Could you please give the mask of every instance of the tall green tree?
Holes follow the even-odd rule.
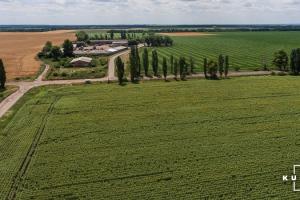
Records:
[[[64,41],[63,46],[63,51],[64,57],[72,57],[74,56],[73,51],[73,45],[71,41],[67,39],[67,40]]]
[[[207,58],[204,58],[203,69],[204,69],[204,73],[206,80],[208,77],[208,63]]]
[[[225,56],[225,73],[224,71],[225,74],[226,79],[228,77],[229,67],[229,56]]]
[[[47,41],[43,48],[42,52],[45,54],[48,53],[50,53],[53,45],[52,46],[52,42],[48,41]]]
[[[218,79],[217,72],[218,74],[218,63],[212,60],[211,59],[208,63],[208,72],[210,75],[210,79]]]
[[[178,78],[178,70],[179,64],[177,59],[175,59],[174,64],[174,74],[176,81]]]
[[[149,64],[149,60],[148,49],[146,48],[144,48],[143,57],[142,55],[143,59],[143,65],[145,73],[145,76],[148,76]]]
[[[287,69],[288,63],[289,57],[288,59],[288,55],[284,50],[280,50],[274,53],[274,55],[273,61],[272,61],[274,66],[275,66],[281,71],[286,71]]]
[[[5,89],[6,77],[6,73],[2,59],[0,59],[0,89]]]
[[[184,57],[180,57],[179,62],[179,68],[180,76],[181,80],[185,80],[186,78],[186,67],[187,67],[186,63],[186,59]]]
[[[193,57],[190,57],[190,73],[193,74],[195,73],[195,62]]]
[[[60,58],[62,55],[62,51],[61,53],[60,47],[56,46],[53,46],[51,50],[51,54],[50,52],[52,58],[55,60],[59,60],[57,59]]]
[[[293,49],[290,57],[290,67],[293,74],[298,75],[300,71],[300,48],[296,49]]]
[[[137,74],[137,66],[136,51],[136,46],[132,46],[131,48],[131,52],[129,57],[130,67],[130,72],[131,82],[136,82]]]
[[[136,60],[137,74],[136,76],[139,77],[141,76],[141,62],[140,58],[139,51],[138,47],[135,48],[136,52],[135,54],[136,58],[135,57]]]
[[[168,70],[167,61],[166,57],[163,57],[163,67],[162,65],[163,69],[163,75],[165,80],[167,80],[167,74]]]
[[[121,58],[119,57],[117,57],[116,62],[117,72],[119,84],[121,85],[123,84],[124,72],[125,74],[124,64]]]
[[[219,72],[221,79],[223,76],[224,70],[224,66],[225,60],[223,55],[219,55],[218,62]]]
[[[154,75],[154,76],[158,76],[158,61],[159,63],[158,59],[158,55],[156,50],[153,50],[152,53],[152,67]]]
[[[174,57],[172,54],[170,57],[170,68],[171,74],[174,74]]]
[[[113,40],[114,40],[114,31],[110,31],[110,39]]]

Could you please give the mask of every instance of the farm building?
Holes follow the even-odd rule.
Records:
[[[107,56],[123,51],[128,49],[128,40],[92,40],[88,43],[82,42],[77,42],[73,43],[74,51],[74,55],[79,56],[91,56],[91,55],[95,56],[99,56],[104,55],[102,56]]]
[[[95,46],[81,47],[74,50],[74,55],[79,56],[92,56],[90,55],[97,56],[102,55],[107,56],[123,51],[128,49],[128,47],[120,46],[116,47],[112,47],[104,45],[100,46]]]
[[[75,67],[87,67],[91,64],[92,60],[92,58],[86,57],[81,57],[73,59],[70,63]]]
[[[99,45],[97,46],[106,45],[111,45],[113,47],[119,46],[123,46],[128,47],[128,40],[90,40],[90,45]]]

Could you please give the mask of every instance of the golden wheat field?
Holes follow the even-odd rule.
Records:
[[[2,58],[5,65],[6,70],[8,79],[12,79],[18,77],[24,77],[34,75],[38,70],[40,66],[39,62],[36,58],[37,53],[39,52],[45,43],[45,42],[50,41],[55,45],[59,45],[66,39],[75,40],[75,31],[68,31],[60,30],[62,31],[40,32],[4,32],[0,33],[0,58]]]

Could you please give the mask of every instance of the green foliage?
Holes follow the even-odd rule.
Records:
[[[110,31],[110,39],[113,40],[114,40],[114,31]]]
[[[210,60],[207,65],[208,67],[208,72],[210,76],[210,79],[218,79],[217,72],[218,74],[218,63],[212,60]]]
[[[116,62],[117,72],[119,84],[121,85],[123,84],[124,72],[125,74],[124,64],[121,58],[119,57],[117,57]]]
[[[165,57],[163,57],[163,75],[165,80],[167,80],[167,75],[168,69],[167,62],[167,58]]]
[[[5,89],[6,79],[6,73],[3,61],[2,60],[1,58],[0,60],[0,89]]]
[[[203,65],[203,69],[206,80],[208,77],[208,63],[207,58],[204,58]]]
[[[0,120],[0,159],[0,199],[5,199],[14,179],[38,131],[43,132],[22,180],[15,199],[148,199],[152,196],[156,199],[299,199],[299,194],[291,191],[293,185],[281,183],[281,175],[291,173],[293,163],[299,163],[299,154],[298,137],[300,120],[298,116],[300,88],[299,77],[276,77],[247,77],[221,81],[192,80],[185,82],[171,82],[167,84],[159,82],[149,82],[138,85],[129,84],[125,89],[115,84],[105,84],[43,87],[32,90],[12,109],[10,121]]]
[[[223,55],[219,55],[218,64],[219,70],[218,68],[221,79],[223,77],[224,69],[225,65],[224,67],[225,63],[225,59]]]
[[[179,64],[177,59],[175,59],[174,64],[174,75],[176,80],[177,80],[178,74],[178,70]]]
[[[41,58],[50,58],[51,56],[51,51],[53,46],[52,43],[53,42],[47,41],[44,46],[41,52],[38,53],[38,57]]]
[[[131,82],[136,82],[137,80],[138,68],[138,64],[137,53],[136,55],[137,51],[137,46],[131,46],[131,52],[129,57],[130,67],[130,74]]]
[[[152,67],[154,75],[155,76],[159,76],[158,71],[158,64],[159,62],[158,55],[156,50],[153,50],[152,53]]]
[[[185,57],[180,57],[179,60],[179,68],[180,78],[181,80],[185,80],[186,78],[187,69],[186,68],[187,66]]]
[[[300,71],[300,48],[296,49],[293,49],[291,54],[290,61],[291,59],[290,63],[290,66],[292,74],[298,75]]]
[[[42,61],[46,64],[50,65],[51,68],[49,73],[47,74],[46,78],[49,80],[56,80],[77,79],[86,79],[99,78],[103,78],[106,74],[107,68],[107,64],[106,65],[102,65],[103,63],[107,63],[106,59],[107,58],[102,58],[94,57],[91,63],[91,67],[84,67],[80,68],[78,67],[74,68],[69,62],[73,59],[71,58],[65,58],[63,57],[56,61],[52,59],[43,59]]]
[[[77,41],[82,41],[87,42],[89,39],[89,35],[84,31],[80,31],[76,33]]]
[[[190,68],[190,74],[194,74],[195,72],[195,62],[193,57],[190,57],[190,66],[189,64]]]
[[[144,39],[145,42],[148,47],[159,47],[163,46],[167,47],[168,46],[172,46],[173,44],[173,40],[172,38],[168,36],[155,35],[151,34],[153,35],[146,36]]]
[[[50,53],[53,46],[51,41],[47,41],[45,45],[42,50],[43,55],[47,56],[45,57],[49,56]]]
[[[94,58],[91,62],[90,66],[93,67],[97,67],[97,63],[95,59]]]
[[[229,56],[225,56],[225,77],[227,78],[229,70]]]
[[[143,55],[142,54],[143,62],[143,67],[145,72],[145,76],[148,76],[149,66],[149,56],[148,49],[146,48],[144,48]]]
[[[71,41],[69,40],[65,40],[63,44],[63,51],[64,57],[72,57],[74,56],[73,51],[73,45]]]
[[[241,68],[237,66],[235,66],[234,69],[234,71],[239,72]]]
[[[171,74],[174,74],[174,57],[172,54],[170,57],[170,70]]]
[[[51,58],[52,58],[57,61],[61,56],[62,58],[62,53],[60,49],[61,48],[57,46],[53,46],[50,53]]]
[[[280,50],[274,53],[273,65],[277,67],[280,71],[287,71],[287,68],[289,60],[287,53],[283,50]]]
[[[139,50],[137,46],[135,49],[136,52],[135,53],[136,59],[135,57],[136,61],[136,66],[137,70],[136,68],[137,73],[136,76],[138,79],[141,75],[141,61],[139,53]]]

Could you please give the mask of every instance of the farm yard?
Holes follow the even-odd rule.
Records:
[[[297,199],[297,193],[292,193],[292,185],[282,183],[282,175],[291,173],[292,165],[300,162],[298,154],[299,150],[300,110],[300,83],[298,77],[269,77],[237,78],[219,81],[195,80],[180,82],[149,82],[142,84],[131,84],[124,87],[103,84],[70,86],[55,86],[38,88],[31,91],[15,106],[10,115],[0,121],[0,200],[16,193],[16,199],[232,199]]]
[[[160,59],[160,67],[162,64],[162,55],[168,58],[173,54],[177,59],[181,56],[185,56],[188,60],[191,56],[195,59],[196,69],[199,72],[203,70],[203,61],[204,57],[211,59],[217,60],[220,54],[227,55],[230,57],[231,70],[262,70],[264,63],[266,63],[269,68],[273,68],[272,61],[274,52],[278,50],[283,49],[290,54],[292,49],[300,47],[300,32],[277,32],[219,32],[211,34],[202,34],[195,36],[196,33],[164,33],[164,35],[170,35],[174,41],[174,45],[171,47],[165,47],[157,48]]]
[[[8,79],[21,78],[33,76],[38,72],[41,64],[36,58],[37,54],[41,49],[46,42],[50,40],[54,44],[59,45],[66,39],[75,39],[75,35],[74,31],[65,31],[59,30],[61,31],[41,32],[1,32],[0,35],[1,40],[0,41],[0,54],[6,67]]]
[[[79,79],[84,79],[103,78],[107,74],[108,64],[108,59],[105,57],[100,57],[94,56],[93,59],[93,67],[73,67],[70,63],[73,58],[63,58],[59,60],[61,61],[55,61],[51,59],[42,59],[43,63],[47,64],[51,67],[47,74],[45,78],[48,80],[58,80]]]

